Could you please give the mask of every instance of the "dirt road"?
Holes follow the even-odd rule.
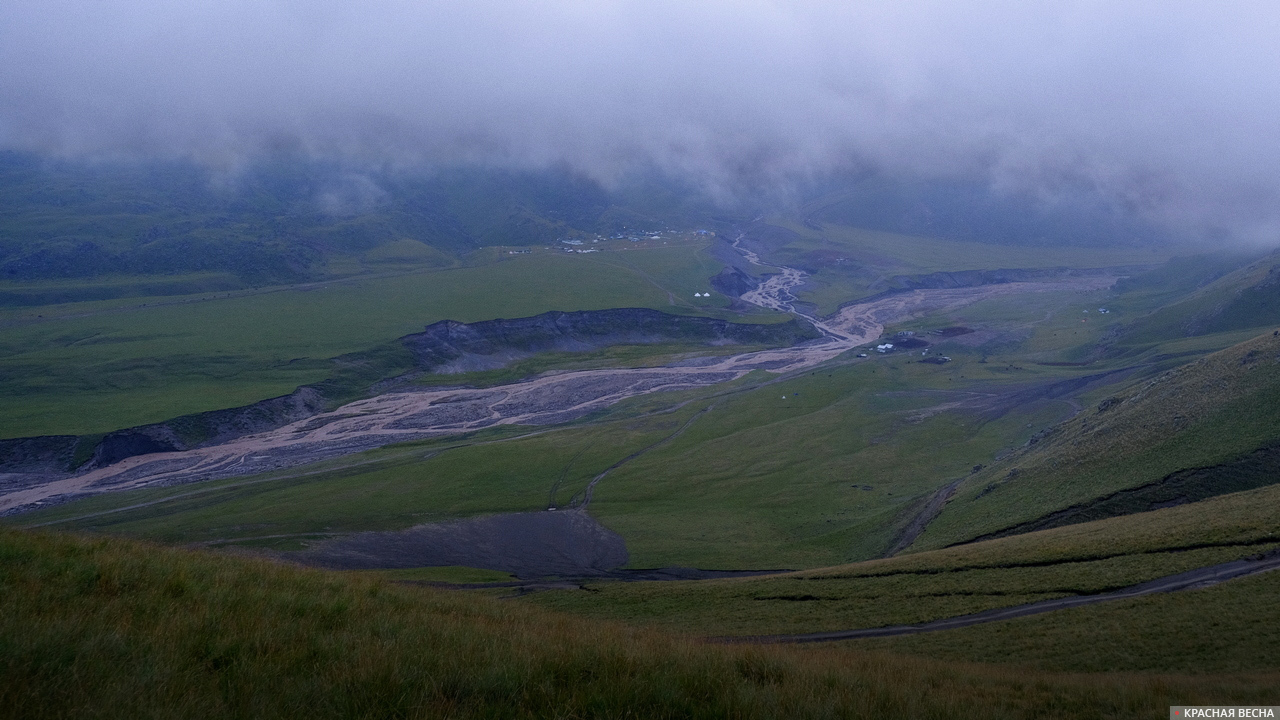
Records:
[[[1115,600],[1127,599],[1147,595],[1208,587],[1228,580],[1264,572],[1280,569],[1280,553],[1273,553],[1260,558],[1223,563],[1169,576],[1107,593],[1054,599],[943,619],[918,625],[906,625],[801,634],[754,636],[733,636],[710,638],[713,642],[732,643],[806,643],[896,636],[953,629]]]

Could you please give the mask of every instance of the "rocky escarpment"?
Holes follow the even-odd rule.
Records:
[[[9,473],[35,473],[64,471],[72,466],[77,455],[77,450],[83,443],[81,436],[69,435],[56,435],[0,440],[0,470]],[[91,440],[88,449],[90,453],[94,445]],[[84,458],[88,457],[87,453],[82,451]]]
[[[1197,502],[1222,495],[1270,486],[1280,482],[1280,444],[1270,444],[1217,465],[1182,469],[1169,474],[1158,480],[1133,488],[1118,491],[1085,503],[1074,505],[1033,520],[975,538],[972,542],[998,538]],[[1098,408],[1106,410],[1105,403]]]
[[[725,267],[720,273],[710,278],[710,282],[713,288],[724,295],[737,298],[759,286],[759,281],[737,267]]]
[[[177,451],[218,444],[243,436],[276,428],[321,412],[326,408],[325,398],[316,390],[303,386],[291,394],[240,407],[185,415],[168,421],[124,429],[101,435],[76,436],[72,435],[50,436],[0,440],[0,472],[19,473],[56,473],[107,466],[128,457],[152,453]]]
[[[398,359],[377,367],[372,375],[359,383],[328,381],[298,388],[293,393],[240,407],[186,415],[168,421],[123,429],[102,435],[60,435],[0,440],[0,474],[56,474],[107,466],[132,456],[186,450],[220,444],[243,436],[272,430],[317,414],[351,398],[351,386],[358,395],[366,395],[385,378],[421,372],[450,373],[497,369],[519,359],[545,352],[581,352],[614,345],[680,342],[705,345],[743,345],[790,346],[819,336],[815,328],[797,320],[769,325],[732,323],[714,318],[679,316],[646,309],[621,309],[595,311],[551,312],[533,317],[466,323],[445,320],[429,326],[422,332],[402,337],[397,344],[403,348],[389,355]],[[335,359],[335,372],[350,366],[371,366],[369,359],[357,354]],[[370,351],[369,357],[388,356],[385,352]]]
[[[676,341],[706,345],[758,345],[787,346],[820,336],[811,326],[795,320],[777,324],[740,324],[712,318],[673,315],[648,309],[625,308],[596,311],[562,312],[555,311],[528,318],[494,320],[467,324],[453,321],[442,321],[427,327],[424,332],[404,337],[400,340],[413,354],[417,368],[437,373],[465,372],[501,368],[516,360],[544,352],[581,352],[617,345],[658,344]]]

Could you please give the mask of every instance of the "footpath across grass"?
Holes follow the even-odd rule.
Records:
[[[725,647],[617,624],[586,620],[469,594],[393,585],[382,580],[291,568],[260,561],[142,545],[131,541],[0,530],[0,718],[330,717],[797,718],[1008,718],[1159,717],[1170,704],[1269,703],[1280,688],[1280,675],[1075,675],[934,661],[834,648]]]
[[[895,638],[851,642],[851,647],[898,652],[947,660],[1014,664],[1067,672],[1127,671],[1163,671],[1193,673],[1249,673],[1280,668],[1280,572],[1273,571],[1207,588],[1121,600],[969,628]]]

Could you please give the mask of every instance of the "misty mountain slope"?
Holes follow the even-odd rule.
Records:
[[[1100,516],[1138,511],[1280,481],[1267,448],[1280,440],[1280,334],[1277,330],[1120,390],[1068,421],[1044,431],[1020,449],[970,476],[913,547],[923,549],[940,547],[1021,526],[1070,508],[1081,508],[1106,497],[1111,505],[1063,519],[1078,522]],[[1116,493],[1146,486],[1144,492],[1125,496]],[[1161,482],[1170,485],[1171,492],[1159,492]]]
[[[821,315],[833,312],[845,303],[882,292],[919,287],[956,287],[1023,280],[1038,281],[1080,274],[1105,274],[1117,276],[1140,274],[1166,261],[1177,252],[1172,247],[1143,245],[1096,247],[1067,243],[1043,247],[905,234],[832,223],[801,222],[787,217],[776,217],[741,228],[744,243],[770,261],[804,270],[811,275],[795,295]]]
[[[962,240],[1037,247],[1068,245],[1103,247],[1119,245],[1142,246],[1168,240],[1172,233],[1085,193],[1066,193],[1051,205],[1026,194],[994,192],[987,184],[952,180],[910,180],[873,175],[868,177],[841,178],[803,206],[798,216],[810,224],[830,223],[885,231]]]
[[[238,285],[289,282],[351,272],[354,259],[414,261],[436,266],[454,264],[454,257],[485,246],[547,244],[560,238],[706,223],[708,204],[697,191],[655,176],[637,177],[613,191],[586,177],[558,169],[519,171],[474,168],[435,172],[350,171],[324,161],[275,158],[226,175],[193,164],[170,162],[80,164],[0,152],[0,281],[30,281],[108,276],[222,272],[237,277]],[[436,253],[419,250],[377,253],[378,248],[408,239],[433,247]]]
[[[1190,258],[1184,263],[1172,263],[1163,275],[1181,274],[1182,278],[1154,277],[1149,284],[1141,277],[1119,283],[1116,289],[1124,292],[1158,294],[1159,285],[1189,284],[1191,292],[1184,298],[1166,297],[1162,307],[1118,330],[1109,354],[1120,355],[1131,349],[1168,339],[1206,335],[1214,333],[1280,325],[1280,251],[1271,253],[1195,288],[1197,281],[1211,278],[1231,264],[1231,258]]]

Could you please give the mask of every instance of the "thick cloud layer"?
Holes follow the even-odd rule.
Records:
[[[271,150],[300,151],[356,163],[566,165],[607,182],[640,165],[681,174],[726,197],[745,187],[777,187],[843,170],[873,169],[906,177],[972,178],[1046,199],[1088,193],[1173,226],[1274,244],[1280,236],[1280,5],[1273,2],[827,2],[579,0],[512,1],[306,0],[6,0],[0,4],[0,146],[75,156],[185,156],[226,167]]]

